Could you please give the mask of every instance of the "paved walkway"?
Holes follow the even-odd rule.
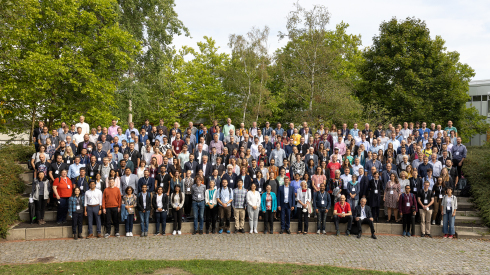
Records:
[[[32,241],[10,242],[0,243],[0,264],[42,262],[44,258],[51,257],[54,262],[93,260],[157,259],[176,260],[203,259],[238,260],[268,262],[281,262],[319,264],[420,274],[490,274],[490,242],[474,240],[453,240],[437,238],[432,239],[416,237],[409,238],[398,236],[378,236],[378,240],[373,240],[366,236],[359,240],[353,236],[349,237],[344,236],[336,237],[332,235],[324,236],[313,234],[306,235],[253,235],[247,234],[225,235],[189,235],[142,238],[138,237],[128,238],[124,237],[118,238],[100,239]]]

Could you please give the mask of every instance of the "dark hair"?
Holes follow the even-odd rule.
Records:
[[[175,196],[177,194],[176,190],[177,186],[179,189],[179,193],[180,203],[182,203],[184,197],[181,189],[180,185],[176,185],[174,188],[173,195]]]
[[[78,189],[80,191],[79,196],[81,195],[81,190],[78,186],[74,188],[73,189],[72,196],[75,197],[76,196],[75,191],[76,190]]]

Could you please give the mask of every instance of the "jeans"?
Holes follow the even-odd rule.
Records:
[[[128,213],[127,218],[125,222],[125,231],[126,233],[134,231],[133,230],[134,214],[129,214]]]
[[[100,207],[99,205],[93,207],[91,206],[87,206],[88,226],[88,235],[93,234],[93,220],[95,216],[96,225],[96,229],[98,234],[102,233],[101,232],[101,222],[100,215],[98,215],[98,214]]]
[[[285,230],[289,230],[290,228],[291,212],[291,208],[289,205],[289,203],[288,203],[283,206],[285,207],[281,207],[281,229]]]
[[[453,210],[452,212],[452,208],[449,210],[448,211],[446,207],[445,213],[443,217],[443,233],[446,234],[454,235],[455,233],[454,222],[455,224],[455,216],[452,216]]]
[[[204,222],[203,223],[204,216],[204,212],[205,204],[204,200],[199,202],[197,201],[192,201],[192,206],[194,217],[194,230],[198,231],[198,220],[199,222],[199,230],[203,230],[203,226]]]
[[[148,227],[150,212],[149,210],[148,210],[144,212],[140,211],[139,214],[141,222],[141,232],[148,232]]]
[[[160,225],[160,223],[162,227],[162,231],[160,231],[163,234],[165,234],[166,230],[166,225],[167,211],[164,211],[160,212],[155,212],[156,220],[156,234],[158,234],[159,233]]]
[[[348,201],[347,202],[350,204],[351,208],[352,209],[356,209],[354,208],[358,205],[359,199],[354,199],[350,198],[346,200]]]
[[[326,230],[325,224],[326,224],[327,213],[324,212],[329,209],[323,208],[318,208],[317,219],[317,230]]]
[[[72,215],[72,230],[73,234],[77,234],[77,227],[78,229],[78,234],[81,234],[82,232],[83,217],[83,213],[79,213],[73,212]]]
[[[57,222],[66,222],[67,215],[68,209],[68,202],[69,198],[60,198],[57,213]]]
[[[35,208],[36,221],[43,220],[44,218],[45,210],[46,208],[47,200],[43,199],[45,198],[41,196],[40,195],[38,200],[34,200]]]
[[[119,233],[119,214],[117,206],[112,208],[106,208],[106,234],[111,234],[111,224],[113,225],[115,230],[115,234]]]
[[[308,211],[304,212],[303,209],[304,208],[298,208],[299,215],[298,226],[298,231],[307,232],[308,232],[308,223],[309,225],[308,218]]]
[[[248,209],[249,221],[250,230],[257,230],[257,226],[259,214],[259,207],[257,207],[254,211],[253,208],[249,206],[247,209]]]

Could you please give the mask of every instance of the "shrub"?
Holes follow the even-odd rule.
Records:
[[[468,182],[471,186],[471,191],[474,202],[480,211],[480,215],[485,225],[490,227],[490,146],[483,146],[479,147],[468,147],[468,152],[463,169],[464,174]]]

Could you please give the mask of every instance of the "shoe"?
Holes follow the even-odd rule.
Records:
[[[266,230],[264,230],[264,235],[267,234],[268,231]]]
[[[449,235],[448,239],[449,237],[449,239],[453,239],[453,235]]]
[[[176,235],[176,231],[174,230],[172,234],[172,235]]]
[[[258,233],[257,229],[254,229],[254,233],[257,234],[258,234]]]
[[[316,234],[320,234],[320,230],[317,230]]]
[[[108,238],[110,236],[107,232],[104,237],[104,238]]]
[[[443,237],[444,239],[448,237],[448,234],[445,234]]]
[[[145,237],[145,236],[144,232],[141,232],[140,237]]]
[[[336,232],[336,236],[340,236],[340,231],[338,229]]]
[[[78,240],[78,235],[77,234],[73,234],[73,236],[74,240]]]
[[[154,233],[154,236],[161,236],[161,235],[158,231],[155,235]]]
[[[212,229],[211,233],[214,234],[216,233],[215,229]]]
[[[406,236],[407,234],[407,237],[411,237],[411,236],[410,232],[407,232]]]
[[[326,231],[324,230],[323,229],[322,234],[326,234]]]
[[[357,237],[358,239],[361,238],[362,234],[360,232]]]
[[[199,230],[199,234],[202,235],[203,234],[203,230]]]
[[[430,223],[433,225],[435,225],[435,221],[434,220]]]
[[[237,228],[233,233],[233,234],[237,234],[239,231]]]
[[[177,231],[178,235],[181,235],[181,230],[179,230]]]
[[[95,237],[92,235],[94,234],[89,234],[86,238],[87,239]]]
[[[303,232],[303,235],[307,235],[308,234],[305,230],[305,232]]]
[[[291,231],[288,229],[286,230],[287,234],[291,234]]]
[[[226,233],[229,234],[231,233],[230,230],[227,230]]]
[[[379,217],[375,217],[377,218],[375,220],[377,224],[379,221]]]
[[[78,236],[78,238],[82,239],[83,238],[81,233],[79,233]]]
[[[273,230],[271,228],[270,233],[271,234],[273,234]]]
[[[98,233],[97,238],[102,238],[102,234],[100,233]]]
[[[57,222],[57,225],[61,225],[62,223],[61,222]]]
[[[406,234],[406,231],[403,231],[402,236],[406,236],[407,232]]]
[[[252,230],[250,230],[250,234],[253,234],[255,232]]]
[[[378,238],[374,235],[376,234],[372,234],[371,238],[373,239],[377,239]]]
[[[206,228],[206,234],[209,234],[209,228]]]
[[[133,233],[132,232],[128,233],[131,234],[128,236],[133,237]]]
[[[431,234],[426,234],[426,236],[429,236],[427,237],[432,238]]]
[[[162,231],[161,235],[164,236],[167,234],[163,232]]]
[[[118,233],[115,234],[116,237],[120,237],[120,234]]]
[[[347,235],[345,236],[350,236],[350,231],[348,229],[345,234]]]
[[[129,237],[129,232],[124,233],[126,234],[126,237]]]
[[[301,234],[302,232],[303,231],[298,231],[297,234]]]
[[[282,228],[279,233],[282,234],[284,233],[284,230]]]
[[[194,230],[192,233],[192,235],[196,235],[197,231],[198,230]]]
[[[218,234],[222,234],[223,233],[223,229],[220,229],[218,232]]]
[[[425,237],[425,234],[422,233],[420,237],[423,237],[421,238]]]

